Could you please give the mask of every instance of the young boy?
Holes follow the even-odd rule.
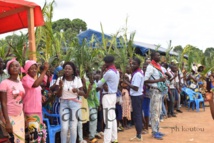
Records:
[[[87,99],[89,108],[89,115],[90,113],[89,118],[89,138],[91,143],[96,143],[97,141],[97,139],[95,137],[97,130],[97,114],[99,103],[99,101],[96,94],[97,94],[96,91],[96,84],[94,82],[93,74],[89,74],[88,77],[89,77],[89,81],[86,82],[87,89],[87,93],[88,97]]]
[[[133,75],[132,73],[131,83],[127,82],[129,81],[124,80],[126,84],[130,87],[130,94],[132,103],[133,115],[134,120],[135,124],[136,131],[137,131],[136,135],[132,138],[130,138],[130,141],[142,141],[142,135],[141,137],[142,131],[142,98],[144,82],[144,76],[141,69],[140,68],[141,61],[137,58],[134,58],[132,62],[132,67]]]
[[[100,79],[101,78],[100,73],[96,72],[94,75],[94,81],[96,85],[97,89],[96,88],[97,93],[97,95],[96,93],[99,103],[99,105],[97,114],[98,118],[97,125],[97,132],[95,136],[97,137],[95,138],[101,139],[104,134],[103,131],[103,114],[101,100],[100,101],[101,97],[101,90],[99,89],[102,89],[97,87],[98,82]]]

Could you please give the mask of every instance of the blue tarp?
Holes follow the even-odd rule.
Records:
[[[102,33],[91,29],[87,29],[89,30],[84,31],[77,36],[79,41],[79,44],[83,44],[81,43],[85,40],[84,39],[88,42],[90,42],[92,38],[93,34],[95,39],[94,43],[92,43],[92,47],[93,45],[95,48],[96,42],[98,43],[102,43]],[[139,51],[138,53],[142,55],[145,55],[149,50],[154,51],[156,50],[161,53],[165,54],[167,50],[168,49],[162,48],[164,47],[159,47],[158,50],[157,49],[157,45],[151,44],[140,42],[134,41],[133,47],[134,47]],[[178,53],[171,51],[170,50],[170,55],[178,56]],[[111,40],[112,36],[105,34],[104,33],[104,37]],[[117,47],[119,48],[121,47],[119,38],[117,38]]]
[[[90,42],[93,35],[94,35],[95,39],[95,42],[93,44],[94,47],[96,42],[101,43],[102,43],[102,33],[91,29],[87,29],[89,30],[84,31],[77,36],[79,41],[79,44],[82,44],[85,39],[88,42]],[[140,45],[135,44],[133,45],[136,49],[137,48],[141,51],[141,55],[146,55],[144,54],[148,52],[148,48],[144,47]],[[112,37],[112,36],[105,34],[104,33],[104,37],[108,39],[111,39]],[[120,45],[119,38],[117,38],[117,43],[118,43],[117,47],[121,47]]]
[[[102,40],[102,33],[99,32],[91,29],[87,29],[89,30],[84,31],[81,33],[77,35],[78,39],[80,44],[83,44],[81,43],[85,40],[89,42],[89,40],[90,42],[93,35],[95,36],[95,40],[96,42],[100,42],[101,44]],[[111,39],[111,36],[104,34],[105,38],[110,39]]]

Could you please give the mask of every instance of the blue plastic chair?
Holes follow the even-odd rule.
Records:
[[[196,111],[201,111],[199,110],[200,106],[200,103],[202,103],[202,105],[205,112],[205,108],[204,99],[201,93],[197,92],[196,91],[196,96],[195,100],[196,106]]]
[[[195,108],[195,98],[194,91],[188,88],[184,87],[183,86],[182,91],[187,95],[188,99],[186,99],[187,104],[188,106],[188,111],[190,108],[191,102],[192,104],[192,110],[196,109]]]
[[[44,117],[47,117],[45,116],[58,118],[60,117],[59,114],[52,114],[48,113],[46,109],[44,108],[42,108],[43,114],[43,120],[45,124],[46,122],[47,129],[48,139],[49,143],[55,143],[55,137],[56,133],[61,131],[61,125],[59,124],[55,125],[51,125],[49,119]]]

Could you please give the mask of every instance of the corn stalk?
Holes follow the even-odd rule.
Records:
[[[45,25],[36,29],[36,43],[37,49],[40,49],[40,53],[37,54],[39,60],[40,58],[43,61],[47,61],[47,62],[52,58],[50,57],[56,56],[53,49],[53,43],[58,39],[54,37],[54,34],[52,28],[53,9],[53,4],[54,6],[55,1],[53,1],[47,5],[46,1],[42,10],[45,21]]]
[[[171,61],[170,51],[174,48],[170,45],[172,45],[172,41],[170,40],[168,44],[168,48],[166,50],[166,61],[169,61],[167,62]]]
[[[123,73],[126,73],[126,69],[129,64],[129,58],[132,59],[134,55],[135,48],[133,47],[134,41],[135,32],[132,32],[129,37],[128,39],[128,27],[127,29],[128,18],[126,18],[126,24],[125,28],[124,28],[120,31],[122,31],[122,36],[118,38],[119,40],[119,45],[118,42],[114,49],[114,54],[116,57],[116,65],[120,68]]]
[[[21,32],[21,36],[16,37],[19,39],[16,39],[16,42],[13,42],[14,39],[12,35],[12,39],[9,40],[11,41],[7,41],[7,43],[9,46],[9,52],[11,49],[11,54],[12,52],[11,56],[16,57],[16,60],[19,61],[20,64],[23,65],[24,65],[25,61],[27,58],[29,54],[27,51],[27,46],[29,45],[26,45],[27,41],[27,35],[25,35],[22,33]]]

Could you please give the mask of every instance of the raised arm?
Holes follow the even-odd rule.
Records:
[[[40,87],[40,83],[41,84],[43,80],[45,75],[46,75],[46,71],[47,72],[49,68],[49,64],[46,62],[44,65],[44,69],[41,74],[37,79],[32,86],[34,88],[38,87],[39,85]]]

